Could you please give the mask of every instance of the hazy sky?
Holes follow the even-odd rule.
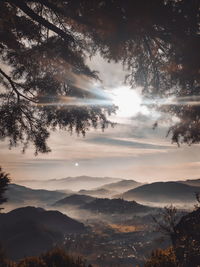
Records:
[[[119,122],[114,128],[109,128],[104,131],[91,129],[87,134],[85,138],[74,135],[70,136],[67,132],[53,132],[48,142],[53,152],[35,157],[33,151],[30,147],[24,155],[20,151],[20,147],[9,150],[7,140],[0,142],[0,153],[1,165],[5,171],[10,173],[13,181],[24,179],[40,179],[63,178],[69,176],[74,176],[85,175],[102,177],[104,176],[128,178],[144,182],[148,182],[162,180],[169,180],[195,178],[199,178],[200,166],[200,147],[197,145],[190,147],[185,145],[178,147],[174,144],[172,145],[170,139],[165,137],[167,130],[167,125],[162,125],[157,129],[153,130],[152,126],[158,115],[142,107],[138,108],[142,100],[134,101],[128,110],[134,113],[132,118],[127,118],[123,109],[128,103],[119,95],[118,100],[124,102],[121,106],[122,110],[112,119]],[[122,87],[125,73],[119,64],[109,64],[104,62],[101,58],[97,56],[90,63],[93,68],[100,71],[100,76],[103,81],[104,90],[114,92]]]

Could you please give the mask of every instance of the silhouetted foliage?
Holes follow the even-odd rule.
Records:
[[[47,266],[43,260],[38,257],[28,257],[30,258],[26,258],[22,260],[18,263],[17,267],[45,267]]]
[[[73,97],[88,98],[93,102],[94,97],[104,100],[103,96],[96,97],[94,90],[90,90],[92,80],[97,78],[97,74],[89,69],[85,62],[86,56],[91,56],[98,52],[108,61],[112,60],[121,62],[128,69],[127,82],[134,87],[139,85],[143,87],[144,94],[149,97],[168,97],[174,95],[178,97],[176,104],[169,104],[159,107],[162,111],[170,113],[171,117],[176,116],[181,120],[168,130],[172,135],[172,140],[177,143],[181,141],[189,143],[199,142],[200,110],[198,105],[190,104],[193,96],[199,97],[200,79],[199,71],[200,63],[200,55],[198,51],[200,46],[199,29],[199,0],[158,0],[152,1],[146,0],[128,1],[113,0],[105,1],[72,0],[68,1],[56,0],[5,0],[0,2],[0,46],[1,58],[0,81],[3,88],[1,93],[0,122],[0,134],[2,138],[9,137],[11,147],[21,142],[25,150],[29,142],[33,143],[37,152],[46,152],[50,150],[46,142],[49,135],[49,130],[59,128],[84,134],[89,127],[96,127],[99,123],[103,129],[109,124],[106,118],[105,114],[114,110],[113,106],[104,105],[82,106],[78,108],[73,106]]]
[[[81,258],[73,258],[73,257],[68,255],[64,250],[58,248],[48,252],[41,256],[41,257],[44,261],[48,267],[59,267],[63,266],[63,267],[67,264],[72,267],[86,267],[85,261]]]
[[[1,1],[0,6],[0,46],[1,58],[0,81],[2,88],[0,96],[1,97],[0,116],[0,138],[8,137],[10,141],[10,147],[14,146],[21,142],[25,151],[29,142],[34,144],[36,153],[51,151],[46,143],[50,130],[61,129],[65,129],[71,132],[73,131],[84,135],[90,126],[96,127],[99,125],[103,130],[109,123],[106,118],[105,113],[114,111],[113,106],[103,105],[85,105],[78,107],[72,105],[75,101],[74,97],[80,100],[86,98],[93,103],[93,99],[105,100],[103,96],[96,97],[94,90],[89,87],[94,86],[92,80],[97,79],[97,74],[89,69],[85,64],[85,58],[86,54],[90,53],[90,47],[88,39],[74,31],[63,15],[54,8],[48,7],[48,1]],[[63,1],[54,2],[50,0],[49,5],[62,7],[64,5]]]
[[[152,97],[156,99],[160,97],[165,100],[165,104],[157,107],[164,112],[170,113],[171,117],[176,116],[181,120],[169,129],[169,133],[172,133],[172,141],[179,143],[182,141],[191,144],[199,141],[200,137],[199,133],[200,123],[199,117],[200,113],[199,105],[195,102],[191,103],[193,101],[199,101],[200,77],[199,73],[200,67],[200,55],[198,51],[200,47],[199,28],[200,18],[199,14],[200,2],[197,0],[158,0],[152,1],[144,0],[130,1],[132,0],[122,1],[118,0],[112,1],[83,1],[68,1],[66,11],[75,22],[75,25],[83,24],[82,31],[90,36],[94,42],[96,48],[105,59],[118,61],[122,62],[129,71],[127,78],[127,82],[133,86],[142,86],[144,95],[148,96],[151,104]],[[175,103],[165,99],[172,96],[176,97]]]
[[[152,217],[154,221],[156,224],[156,230],[167,236],[169,236],[173,241],[173,237],[176,233],[176,226],[180,218],[180,213],[179,215],[175,206],[171,205],[163,208],[159,214],[160,215],[152,216]]]
[[[3,172],[2,168],[0,166],[0,205],[5,202],[7,201],[7,200],[4,195],[4,194],[7,189],[8,185],[10,181],[9,175],[7,173]],[[0,209],[2,209],[1,207]]]
[[[172,244],[172,248],[165,251],[161,250],[158,250],[152,253],[150,260],[146,263],[145,267],[152,266],[166,266],[195,267],[199,266],[200,262],[200,208],[196,206],[196,209],[192,212],[189,213],[178,219],[177,212],[176,208],[171,206],[164,209],[163,215],[158,219],[154,219],[159,231],[169,236],[171,240]]]
[[[62,249],[58,248],[56,248],[53,250],[49,251],[42,255],[37,257],[28,257],[21,260],[17,263],[9,260],[5,255],[5,254],[1,248],[0,249],[0,266],[3,267],[92,267],[92,265],[87,265],[85,260],[81,258],[76,258],[69,255]]]
[[[200,207],[200,193],[199,192],[195,192],[195,196],[197,203],[194,205],[195,209],[199,209]]]
[[[159,249],[152,252],[150,259],[148,259],[144,266],[145,267],[178,267],[175,254],[173,248],[169,248],[165,250],[163,250]]]
[[[180,266],[185,267],[189,266],[191,267],[195,267],[199,266],[200,262],[200,208],[198,208],[198,209],[182,217],[180,221],[176,226],[175,229],[176,234],[173,237],[173,241],[175,253]]]
[[[4,250],[2,245],[0,245],[0,266],[3,267],[16,267],[15,263],[11,261],[8,259],[7,260],[6,254]]]
[[[63,250],[59,248],[56,248],[56,249],[49,251],[42,255],[38,257],[32,257],[26,258],[20,261],[17,265],[17,267],[88,267],[93,267],[90,265],[88,266],[82,258],[75,258],[71,256],[70,256]]]

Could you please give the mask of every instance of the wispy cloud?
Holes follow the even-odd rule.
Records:
[[[87,139],[86,142],[97,144],[99,144],[111,146],[121,146],[131,148],[149,149],[166,149],[170,148],[170,144],[169,146],[149,143],[139,141],[139,142],[135,139],[134,141],[126,139],[103,137],[93,137],[95,138]]]

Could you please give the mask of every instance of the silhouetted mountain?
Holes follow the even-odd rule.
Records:
[[[77,193],[81,194],[88,195],[90,196],[103,198],[104,197],[111,197],[115,193],[117,192],[112,192],[108,190],[103,188],[98,188],[100,189],[86,190],[81,190]]]
[[[43,204],[45,205],[53,203],[67,195],[68,194],[56,191],[40,190],[36,190],[15,184],[9,184],[8,189],[5,194],[8,200],[7,205],[26,205],[39,205]]]
[[[0,243],[2,243],[9,257],[13,259],[18,259],[25,256],[37,255],[43,252],[48,250],[57,244],[61,243],[64,239],[64,235],[67,233],[77,233],[81,232],[85,230],[85,226],[77,221],[57,211],[47,211],[41,208],[29,207],[16,209],[8,213],[0,214]]]
[[[84,205],[80,208],[85,209],[93,212],[100,213],[107,213],[112,214],[117,213],[121,214],[126,213],[131,213],[146,212],[151,210],[151,208],[150,207],[139,204],[137,202],[133,201],[128,201],[118,198],[120,199],[110,199],[104,198],[106,199],[96,199],[91,202]]]
[[[70,205],[75,206],[79,206],[90,202],[94,200],[94,198],[90,196],[84,195],[73,194],[73,195],[66,197],[54,203],[53,206],[60,206],[58,207]]]
[[[101,187],[103,189],[109,190],[111,191],[115,191],[117,193],[122,193],[130,189],[133,189],[142,185],[142,184],[133,180],[124,180],[117,182],[108,184]]]
[[[195,186],[200,187],[200,179],[192,179],[190,180],[189,178],[188,180],[182,181],[177,181],[191,186]]]
[[[41,188],[53,190],[73,190],[78,191],[82,189],[86,189],[88,190],[108,184],[112,182],[116,182],[121,180],[123,180],[118,178],[102,177],[95,177],[83,176],[79,176],[77,177],[69,177],[61,179],[41,180],[24,180],[18,181],[19,184],[31,187],[32,188]]]
[[[146,184],[132,190],[126,192],[121,196],[125,199],[130,200],[142,201],[155,202],[165,203],[163,202],[171,202],[169,203],[178,202],[182,203],[189,202],[195,202],[195,192],[196,192],[200,191],[198,187],[194,187],[184,184],[176,182],[154,182],[156,183]]]

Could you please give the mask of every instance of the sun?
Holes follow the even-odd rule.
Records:
[[[142,100],[139,94],[136,90],[128,88],[129,87],[123,86],[113,90],[112,98],[113,102],[118,108],[117,115],[121,117],[131,117],[135,115],[141,111],[142,107],[141,108]]]

